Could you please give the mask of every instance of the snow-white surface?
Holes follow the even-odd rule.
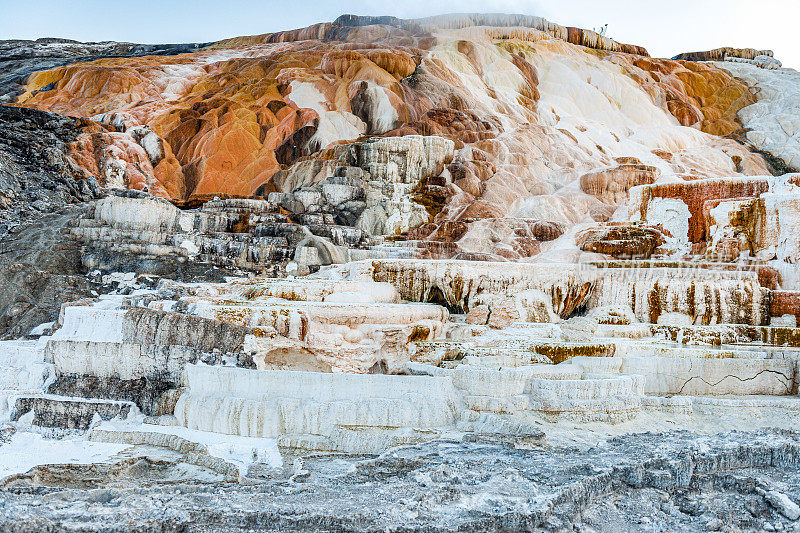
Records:
[[[753,143],[758,148],[768,152],[784,161],[787,165],[800,170],[800,116],[797,111],[800,106],[800,72],[788,68],[770,69],[760,68],[753,64],[726,61],[714,63],[718,66],[729,71],[735,76],[742,79],[756,88],[757,102],[740,110],[738,115],[746,129],[747,140]]]
[[[122,309],[116,308],[116,302],[109,300],[97,303],[91,306],[74,306],[66,307],[63,311],[63,326],[55,332],[52,338],[58,340],[66,340],[120,343],[123,341],[123,324],[126,311]]]
[[[276,440],[267,438],[257,438],[195,430],[180,426],[164,426],[117,421],[106,421],[94,427],[99,430],[126,432],[139,432],[156,433],[176,436],[191,442],[204,445],[210,455],[235,464],[243,471],[251,464],[255,462],[261,462],[273,467],[279,467],[283,464],[283,460],[278,449]]]
[[[371,374],[347,374],[289,371],[268,371],[193,365],[186,365],[186,374],[189,390],[181,395],[175,407],[175,414],[180,424],[193,429],[253,437],[276,438],[284,435],[305,434],[332,437],[339,427],[402,428],[432,428],[453,425],[459,406],[459,396],[449,378]]]
[[[51,365],[44,362],[44,341],[12,340],[14,341],[0,341],[0,390],[40,392],[55,375]]]
[[[306,108],[314,110],[319,115],[319,127],[310,141],[313,149],[321,149],[336,141],[355,139],[366,133],[366,124],[360,119],[351,113],[341,110],[334,111],[330,107],[325,96],[312,83],[303,81],[293,80],[290,84],[290,92],[288,98],[300,108]]]
[[[654,225],[659,225],[669,232],[671,235],[681,243],[688,243],[689,221],[691,214],[687,205],[683,200],[675,198],[654,198],[648,207],[647,214],[647,221]]]
[[[120,444],[88,442],[81,437],[68,437],[60,439],[48,439],[37,433],[22,431],[17,431],[8,442],[0,444],[0,479],[10,475],[25,473],[37,465],[54,464],[89,464],[105,461],[129,446]]]

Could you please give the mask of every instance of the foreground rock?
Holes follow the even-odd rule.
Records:
[[[0,511],[0,523],[19,530],[46,529],[69,520],[73,527],[86,531],[126,531],[154,526],[199,531],[245,528],[256,531],[317,528],[357,531],[391,528],[400,523],[409,531],[524,529],[555,531],[576,527],[605,531],[659,527],[689,531],[732,528],[748,531],[794,528],[798,524],[790,516],[798,498],[800,452],[796,433],[768,431],[701,437],[684,432],[622,436],[588,449],[541,446],[525,449],[484,434],[402,448],[374,458],[320,454],[302,458],[249,486],[214,485],[198,480],[171,486],[167,492],[158,485],[171,470],[147,457],[127,462],[122,458],[86,470],[74,469],[66,476],[59,465],[39,467],[28,475],[5,480],[2,491],[5,504]],[[351,512],[355,504],[359,510],[357,520]]]
[[[0,442],[0,528],[100,530],[506,530],[785,530],[798,527],[798,425],[800,421],[800,178],[793,172],[798,130],[790,112],[799,80],[764,51],[721,49],[668,61],[590,31],[514,15],[457,15],[414,20],[351,16],[297,30],[229,39],[201,48],[129,46],[117,43],[19,43],[9,71],[15,76],[38,61],[42,68],[0,88],[13,106],[0,109],[0,332]]]

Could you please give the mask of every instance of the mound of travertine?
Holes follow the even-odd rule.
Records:
[[[800,79],[764,51],[721,49],[662,60],[593,32],[525,16],[456,15],[413,20],[350,16],[296,30],[230,39],[206,46],[147,48],[121,44],[24,43],[15,72],[42,56],[42,68],[0,88],[13,104],[0,110],[0,232],[0,322],[0,431],[0,453],[19,458],[0,475],[13,514],[35,486],[114,488],[92,497],[88,510],[124,497],[149,517],[150,496],[126,492],[130,478],[152,487],[179,481],[225,487],[202,500],[191,490],[177,497],[175,527],[208,516],[209,500],[225,508],[235,497],[237,512],[207,523],[226,528],[363,527],[340,519],[342,495],[363,502],[369,528],[518,529],[583,525],[628,528],[630,515],[663,521],[670,528],[785,528],[797,521],[795,434],[759,428],[796,428],[800,418],[800,181],[795,107]],[[267,510],[252,507],[252,494],[275,494]],[[55,503],[42,516],[42,528],[61,515]],[[323,514],[305,513],[306,498],[325,505]],[[119,521],[107,514],[99,521],[123,528],[139,523]],[[279,494],[292,490],[292,514]]]

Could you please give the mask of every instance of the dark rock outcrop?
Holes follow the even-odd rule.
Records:
[[[119,401],[98,401],[76,400],[43,396],[21,396],[16,399],[11,417],[11,421],[16,421],[29,412],[33,411],[32,425],[51,428],[87,430],[97,414],[103,420],[109,420],[113,418],[126,418],[131,411],[131,404]]]
[[[84,174],[67,155],[67,144],[75,140],[88,121],[31,109],[0,106],[0,238],[13,226],[23,220],[29,220],[66,204],[78,203],[96,197],[101,193],[95,179],[84,179]]]
[[[81,206],[67,206],[54,213],[44,215],[15,227],[10,233],[0,238],[0,337],[13,338],[28,334],[31,329],[39,324],[56,320],[62,304],[93,296],[92,291],[100,288],[85,276],[81,264],[80,249],[67,233],[69,224],[84,212]]]

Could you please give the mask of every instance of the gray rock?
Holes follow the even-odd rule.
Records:
[[[149,530],[157,524],[162,530],[219,531],[247,530],[254,531],[318,530],[333,531],[591,531],[606,532],[647,530],[701,532],[721,521],[721,530],[757,531],[785,520],[772,506],[764,505],[755,518],[746,509],[753,497],[765,501],[754,490],[754,476],[761,480],[780,479],[789,486],[800,487],[800,441],[796,432],[762,431],[704,435],[700,446],[698,435],[686,432],[623,435],[588,449],[542,445],[530,450],[516,449],[493,439],[441,440],[391,450],[377,457],[319,453],[286,460],[287,468],[274,469],[255,463],[240,484],[185,481],[164,485],[161,476],[170,476],[174,471],[143,459],[133,459],[125,470],[113,465],[37,467],[35,475],[20,476],[0,487],[0,529],[51,530],[68,520],[74,531],[108,531]],[[665,514],[658,509],[665,493],[675,500],[687,500],[715,510],[710,521],[709,514]],[[57,492],[46,486],[57,478]],[[134,468],[140,461],[146,468]]]
[[[362,188],[351,185],[331,183],[325,183],[322,187],[322,193],[326,201],[330,204],[337,207],[347,202],[364,198],[364,192]]]

